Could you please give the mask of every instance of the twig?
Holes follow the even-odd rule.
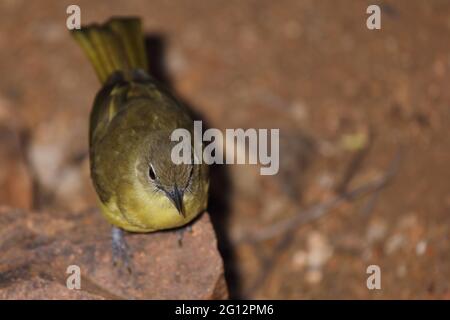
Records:
[[[399,167],[401,156],[400,150],[398,150],[385,173],[382,177],[378,178],[348,192],[343,193],[330,200],[317,204],[295,216],[289,218],[270,227],[264,229],[250,237],[241,239],[242,242],[245,241],[254,243],[273,238],[281,234],[281,238],[276,244],[271,259],[263,259],[262,271],[245,293],[244,297],[250,297],[265,284],[280,257],[293,240],[294,231],[302,224],[319,218],[344,201],[349,201],[369,192],[375,192],[376,197],[372,197],[369,201],[373,203],[378,196],[380,190],[387,185],[396,173]]]
[[[399,149],[390,164],[384,175],[379,178],[366,183],[350,191],[347,191],[340,194],[331,199],[312,206],[308,209],[273,225],[262,229],[249,236],[238,239],[237,243],[245,242],[249,242],[253,243],[267,240],[294,229],[303,224],[322,217],[332,209],[336,207],[343,202],[353,200],[358,197],[371,192],[375,192],[381,189],[387,185],[398,170],[401,156],[401,153]]]
[[[262,262],[261,270],[259,274],[252,284],[248,289],[244,291],[243,296],[244,299],[251,299],[258,290],[265,285],[273,270],[278,262],[279,259],[290,245],[294,239],[293,232],[286,232],[276,244],[274,249],[272,250],[273,254],[270,258],[265,258],[260,259]]]
[[[381,188],[374,190],[374,191],[370,196],[370,197],[363,206],[360,212],[362,216],[369,217],[373,211],[376,205],[377,201],[379,198],[381,192]]]

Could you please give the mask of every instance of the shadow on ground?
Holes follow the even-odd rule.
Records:
[[[241,296],[240,292],[239,281],[236,264],[235,256],[227,230],[230,201],[229,196],[231,193],[231,186],[229,174],[225,166],[217,165],[212,165],[210,168],[210,190],[208,210],[217,236],[218,246],[224,262],[225,276],[229,291],[230,298],[238,298]],[[194,120],[201,120],[203,123],[203,130],[207,130],[209,127],[208,123],[204,120],[202,115],[196,112],[197,108],[181,97],[177,94],[173,87],[172,81],[167,71],[166,56],[167,58],[165,37],[161,34],[147,34],[145,38],[145,43],[150,72],[153,77],[167,88],[174,93],[178,100],[188,108]]]

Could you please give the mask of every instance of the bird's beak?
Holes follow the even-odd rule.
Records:
[[[167,194],[169,198],[172,202],[178,211],[181,216],[185,217],[185,214],[183,202],[183,191],[182,191],[176,186],[169,192],[167,192]]]

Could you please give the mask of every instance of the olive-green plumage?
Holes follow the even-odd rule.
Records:
[[[209,180],[208,175],[208,167],[204,164],[174,164],[171,159],[171,150],[175,143],[170,141],[170,135],[176,128],[186,128],[193,134],[193,122],[186,108],[148,74],[144,42],[140,20],[136,18],[115,18],[102,25],[91,25],[72,31],[74,37],[88,56],[103,87],[96,96],[91,114],[89,138],[90,150],[91,176],[100,201],[103,214],[112,224],[128,231],[147,232],[178,227],[186,224],[206,209]]]

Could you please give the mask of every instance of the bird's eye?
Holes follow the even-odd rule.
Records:
[[[156,179],[156,175],[153,168],[151,164],[150,163],[149,170],[149,177],[152,181]]]

